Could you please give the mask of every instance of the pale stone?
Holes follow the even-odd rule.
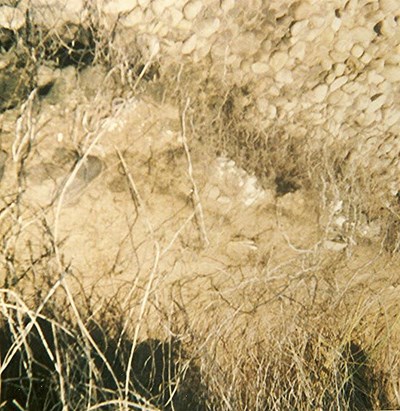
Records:
[[[353,45],[351,39],[346,37],[339,40],[335,42],[334,49],[337,51],[343,53],[349,52],[351,49]]]
[[[54,69],[44,65],[40,65],[38,69],[36,77],[37,86],[39,87],[43,87],[53,82],[60,74],[61,73],[59,69],[55,70]]]
[[[345,100],[347,100],[348,96],[345,92],[339,89],[329,94],[328,99],[328,103],[334,105],[339,105],[337,106],[345,105]]]
[[[193,55],[194,62],[197,63],[208,55],[211,49],[211,44],[210,42],[202,41],[204,42],[199,42],[197,45],[197,47]],[[225,63],[229,64],[228,62]]]
[[[193,26],[192,21],[188,21],[188,20],[184,18],[177,24],[176,29],[185,33],[188,32],[190,32]]]
[[[380,8],[383,12],[388,13],[396,12],[400,12],[400,3],[397,1],[399,0],[380,0],[379,5],[380,3]]]
[[[336,78],[332,83],[330,86],[330,92],[332,92],[338,89],[344,85],[348,81],[348,77],[346,76],[341,76],[343,77]]]
[[[364,44],[369,45],[370,42],[375,38],[376,34],[371,28],[363,27],[364,26],[360,26],[354,28],[350,30],[349,35],[354,41],[354,42],[358,42]]]
[[[314,103],[319,103],[323,102],[327,94],[328,90],[328,86],[325,84],[320,84],[315,87],[312,90],[309,96],[310,96],[310,100]]]
[[[335,63],[333,67],[335,76],[338,77],[342,76],[344,73],[346,69],[346,64],[342,63]]]
[[[400,65],[400,53],[392,53],[394,54],[387,55],[385,60],[385,64]]]
[[[319,38],[318,36],[319,43],[325,45],[329,45],[329,48],[332,48],[332,44],[334,40],[335,36],[335,33],[330,27],[326,28],[321,32]]]
[[[138,4],[136,0],[115,0],[108,2],[104,7],[104,12],[108,14],[114,14],[125,13],[130,11],[134,9],[137,5]]]
[[[304,59],[306,50],[306,43],[303,41],[299,41],[293,45],[290,49],[289,51],[289,55],[291,58],[295,58],[301,61]]]
[[[268,64],[263,62],[257,62],[253,64],[252,64],[251,68],[254,74],[262,74],[267,73],[270,69]]]
[[[280,94],[280,89],[275,85],[274,85],[270,87],[268,91],[269,95],[273,97],[278,97]]]
[[[363,52],[365,53],[361,56],[360,60],[363,64],[367,65],[368,64],[372,61],[373,57],[370,53],[366,52]]]
[[[257,36],[251,31],[241,33],[238,37],[236,37],[233,41],[231,46],[232,52],[241,56],[250,56],[256,54],[259,49],[261,44],[261,40],[257,38]]]
[[[278,71],[282,69],[285,65],[288,59],[288,54],[282,51],[276,51],[271,55],[269,63],[273,70],[277,72]]]
[[[398,30],[396,21],[394,20],[393,15],[389,17],[385,18],[382,23],[380,31],[382,35],[383,35],[389,38],[396,35],[396,31]]]
[[[166,9],[174,5],[174,0],[152,0],[151,5],[152,10],[156,16],[161,16]]]
[[[400,110],[393,108],[389,107],[385,109],[384,108],[383,113],[384,121],[387,126],[390,127],[396,124],[400,121]]]
[[[15,31],[21,29],[25,24],[25,17],[23,13],[18,9],[13,7],[7,6],[0,6],[0,28],[11,30]]]
[[[308,29],[302,33],[300,37],[307,42],[314,42],[317,38],[319,43],[319,38],[322,32],[324,31],[323,28],[318,28],[316,29]]]
[[[382,95],[377,96],[373,101],[372,100],[366,109],[366,112],[367,114],[372,113],[378,110],[382,107],[386,100],[386,96],[382,94]]]
[[[396,65],[385,65],[383,69],[381,74],[385,77],[385,79],[392,83],[395,82],[399,82],[400,80],[400,66]]]
[[[356,58],[360,58],[364,52],[364,48],[360,45],[359,44],[355,44],[352,48],[351,50],[351,54]]]
[[[233,9],[235,5],[235,0],[222,0],[221,5],[221,9],[222,9],[224,13],[226,13]]]
[[[333,62],[342,62],[346,61],[348,57],[348,53],[344,52],[332,51],[329,54],[329,55]]]
[[[275,76],[275,80],[278,82],[286,84],[291,84],[293,81],[293,76],[291,71],[287,69],[283,69],[279,71],[278,71]]]
[[[182,20],[183,18],[183,13],[179,10],[173,7],[172,6],[169,10],[170,14],[170,23],[171,27],[176,28]]]
[[[267,109],[266,114],[269,119],[275,119],[277,115],[277,109],[275,105],[271,104],[270,104]]]
[[[291,34],[293,37],[297,37],[301,32],[307,28],[308,24],[308,20],[300,20],[302,21],[298,21],[293,24],[290,29]]]
[[[137,0],[138,4],[143,8],[149,7],[147,6],[149,5],[151,0]]]
[[[332,72],[328,74],[325,79],[326,84],[330,85],[335,81],[336,77],[335,73]]]
[[[256,102],[257,108],[260,113],[266,113],[268,109],[269,105],[269,103],[268,99],[264,97],[261,97],[256,100]]]
[[[186,19],[190,21],[191,20],[195,19],[197,16],[201,11],[203,7],[203,2],[200,0],[193,0],[188,3],[185,6],[183,10],[184,15]]]
[[[370,98],[366,95],[365,94],[361,94],[356,98],[354,106],[357,112],[358,111],[362,111],[366,109],[370,103],[371,102]]]
[[[342,251],[346,249],[348,245],[346,243],[329,240],[325,240],[323,243],[323,247],[327,250],[331,251],[338,252]]]
[[[332,22],[331,25],[332,30],[335,32],[336,32],[340,29],[342,22],[343,21],[339,18],[337,18],[335,17]]]
[[[302,2],[297,2],[293,10],[293,16],[295,20],[300,20],[309,18],[315,11],[314,6],[312,5],[307,1],[300,1]]]
[[[367,75],[367,79],[369,84],[379,84],[385,80],[385,79],[382,75],[377,73],[375,70],[370,70]]]
[[[212,200],[217,200],[221,193],[218,187],[214,186],[210,188],[208,194],[208,198],[210,198]]]
[[[223,205],[226,205],[231,203],[231,199],[229,197],[225,196],[221,196],[217,199],[218,203],[219,203]]]
[[[140,7],[136,7],[134,10],[127,15],[120,19],[121,24],[125,27],[130,28],[134,27],[141,23],[143,21],[144,15],[143,11]]]
[[[183,43],[182,48],[182,54],[186,55],[192,53],[196,47],[197,43],[197,36],[198,35],[194,34],[190,37]]]
[[[201,37],[208,38],[212,36],[215,32],[217,32],[220,26],[220,20],[217,18],[209,18],[211,19],[206,19],[201,21],[198,25],[196,31],[197,35]]]

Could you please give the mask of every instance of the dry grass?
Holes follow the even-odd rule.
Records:
[[[165,248],[161,246],[139,187],[121,152],[119,158],[130,189],[135,211],[143,221],[152,244],[152,267],[145,279],[135,277],[128,294],[107,299],[101,298],[101,290],[86,290],[80,283],[82,274],[71,269],[63,258],[58,218],[63,208],[64,190],[58,200],[54,225],[48,222],[44,210],[37,212],[39,246],[26,251],[24,261],[18,252],[20,238],[26,227],[22,210],[23,194],[26,189],[25,170],[35,143],[32,103],[38,90],[34,89],[21,107],[13,148],[13,160],[16,171],[16,190],[1,199],[1,266],[3,282],[1,293],[2,326],[0,330],[2,397],[5,409],[52,410],[151,410],[351,410],[394,409],[400,407],[400,332],[397,296],[398,276],[396,267],[399,238],[397,233],[398,199],[375,196],[377,182],[368,178],[362,167],[352,167],[346,158],[352,147],[341,147],[336,150],[313,146],[312,136],[294,140],[282,125],[261,132],[245,119],[239,101],[247,97],[245,90],[226,87],[194,67],[169,67],[154,77],[158,63],[153,56],[144,61],[134,52],[130,55],[113,48],[112,36],[106,35],[98,28],[90,34],[90,57],[108,67],[108,77],[117,79],[120,95],[152,94],[161,102],[172,101],[181,106],[183,143],[193,195],[192,212]],[[196,156],[225,153],[247,171],[255,173],[265,188],[274,188],[278,197],[301,189],[308,193],[319,211],[321,232],[327,232],[332,224],[335,204],[341,203],[341,211],[348,222],[341,234],[351,246],[348,254],[329,258],[317,247],[304,258],[299,254],[294,271],[291,262],[283,261],[269,272],[268,264],[260,257],[250,282],[238,267],[224,267],[233,279],[225,288],[215,285],[205,305],[179,297],[191,287],[177,280],[177,289],[166,299],[160,278],[167,275],[160,267],[160,259],[170,254],[184,229],[197,217],[195,237],[199,234],[206,249],[209,239],[192,163],[192,147],[196,147]],[[372,244],[373,256],[357,256],[358,228],[366,220],[378,219],[383,227],[380,241]],[[43,61],[60,55],[59,43],[40,32],[40,46],[36,49]],[[64,186],[72,183],[84,161],[101,137],[100,131],[92,140],[86,135],[84,150]],[[188,284],[203,280],[194,270]],[[93,123],[104,124],[100,118],[93,118]]]

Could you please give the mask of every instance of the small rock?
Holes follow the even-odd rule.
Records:
[[[347,248],[347,244],[346,243],[329,240],[325,240],[323,243],[323,247],[328,250],[331,251],[339,252],[342,251]]]
[[[217,31],[220,26],[220,20],[217,18],[209,18],[211,19],[202,20],[197,27],[196,33],[200,36],[204,38],[208,38],[212,36]]]
[[[345,105],[345,101],[349,100],[348,99],[348,95],[344,92],[343,91],[338,89],[338,90],[335,91],[329,94],[328,99],[328,103],[332,105],[336,105],[340,106],[341,105]]]
[[[37,86],[40,88],[50,84],[57,78],[60,73],[60,70],[57,71],[50,67],[44,65],[40,65],[38,69],[36,78]]]
[[[170,14],[170,26],[174,28],[176,28],[183,18],[184,17],[182,12],[179,10],[173,7],[172,6],[169,10]]]
[[[174,5],[175,1],[176,0],[154,0],[151,2],[151,6],[153,11],[156,16],[161,16],[166,9]]]
[[[358,44],[356,44],[352,47],[351,52],[352,56],[354,56],[356,58],[360,58],[364,52],[364,48],[360,45]]]
[[[287,69],[283,69],[279,71],[278,71],[275,76],[275,80],[280,83],[289,84],[291,84],[293,81],[293,76],[291,71]]]
[[[310,96],[310,100],[314,103],[319,103],[323,102],[327,94],[328,90],[328,86],[325,84],[319,84],[311,91]]]
[[[306,43],[303,41],[298,41],[291,47],[289,51],[289,55],[291,58],[295,58],[301,61],[304,59],[306,50]]]
[[[220,196],[217,201],[219,201],[217,202],[223,205],[226,205],[231,203],[231,199],[229,197],[225,196]]]
[[[150,3],[151,0],[137,0],[138,3],[141,8],[142,6],[142,9],[147,8]]]
[[[400,66],[396,65],[385,65],[383,69],[381,74],[385,77],[385,79],[393,83],[394,82],[399,82],[400,80]]]
[[[330,86],[330,92],[332,92],[338,89],[343,86],[343,85],[347,83],[348,79],[348,77],[346,76],[342,76],[340,77],[335,79]]]
[[[360,60],[363,64],[367,65],[368,64],[372,61],[373,57],[370,53],[366,52],[363,52],[365,53],[361,56]]]
[[[196,48],[197,40],[197,36],[198,35],[194,34],[190,37],[183,43],[182,48],[182,54],[186,55],[192,53],[195,48]]]
[[[13,7],[7,6],[0,6],[0,28],[16,31],[22,28],[25,24],[25,17],[23,13],[18,9]]]
[[[376,34],[372,28],[370,29],[366,27],[361,26],[353,28],[354,29],[350,30],[349,35],[353,40],[354,42],[361,43],[364,45],[369,45],[370,42],[375,38]]]
[[[121,25],[122,25],[127,28],[132,28],[136,26],[142,22],[144,18],[144,14],[143,11],[140,7],[136,7],[135,9],[131,11],[128,15],[124,16],[120,19]]]
[[[291,26],[290,30],[292,37],[297,37],[301,32],[307,28],[309,22],[306,18],[306,20],[297,21]]]
[[[257,62],[253,64],[252,64],[251,68],[254,74],[263,74],[267,73],[270,69],[269,65],[266,63],[261,62]]]
[[[333,67],[334,73],[336,77],[339,77],[343,75],[346,69],[346,64],[342,63],[335,63]]]
[[[340,29],[342,22],[343,21],[339,18],[337,18],[335,17],[332,22],[331,25],[332,30],[335,32],[336,32]]]
[[[335,50],[342,53],[346,53],[350,51],[353,45],[353,43],[350,38],[348,38],[346,37],[339,40],[335,42],[334,48]]]
[[[380,95],[374,99],[370,103],[366,109],[366,113],[368,114],[373,113],[382,107],[386,100],[386,96],[382,94],[383,95]]]
[[[295,6],[293,10],[293,16],[296,20],[300,20],[309,18],[315,11],[313,5],[312,5],[307,1],[303,1],[299,2],[296,2]]]
[[[248,31],[242,33],[233,40],[231,47],[233,53],[242,56],[250,56],[256,54],[259,49],[261,45],[261,42],[252,31]]]
[[[275,72],[277,72],[282,69],[285,65],[288,59],[288,54],[282,51],[276,51],[271,55],[269,63],[272,68]]]
[[[107,14],[114,14],[125,13],[130,11],[134,9],[137,5],[137,1],[135,0],[112,0],[114,1],[109,1],[104,7],[103,11]]]
[[[375,70],[370,70],[367,75],[367,79],[369,84],[374,84],[376,85],[382,83],[385,79],[382,75],[377,73]]]
[[[235,4],[235,0],[222,0],[221,3],[221,8],[225,14],[226,13],[230,11],[230,10],[234,8]]]
[[[391,13],[397,11],[399,11],[399,2],[396,0],[380,0],[379,5],[380,3],[380,8],[383,12],[387,13]]]
[[[217,200],[221,193],[218,187],[214,186],[212,187],[211,187],[208,194],[208,198],[212,200]]]
[[[203,7],[203,5],[202,1],[198,0],[193,0],[186,4],[184,8],[183,9],[183,13],[186,19],[190,21],[195,19],[197,16],[201,11]]]
[[[355,102],[354,107],[356,110],[357,111],[362,111],[366,109],[371,102],[370,98],[368,98],[368,96],[364,94],[360,94],[356,99]]]

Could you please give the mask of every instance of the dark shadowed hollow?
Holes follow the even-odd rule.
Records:
[[[133,348],[132,343],[127,337],[112,338],[97,326],[93,325],[88,328],[90,336],[83,337],[77,328],[62,329],[57,323],[39,317],[32,326],[30,319],[26,318],[18,323],[17,319],[4,323],[0,330],[1,363],[3,367],[1,378],[1,410],[63,410],[63,404],[68,403],[68,409],[75,410],[89,409],[96,404],[96,409],[107,410],[119,409],[118,402],[124,397],[129,403],[128,409],[197,410],[205,410],[204,394],[198,382],[195,386],[192,382],[200,380],[199,371],[194,366],[186,367],[184,374],[181,368],[183,353],[179,342],[150,339],[143,341]],[[132,350],[133,354],[127,396],[125,392],[126,372]]]

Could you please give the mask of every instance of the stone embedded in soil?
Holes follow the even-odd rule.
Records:
[[[188,2],[183,9],[183,12],[186,19],[190,21],[190,20],[194,20],[201,11],[203,8],[203,2],[199,0],[194,0]]]
[[[12,7],[4,5],[0,7],[0,28],[15,31],[13,30],[18,30],[22,28],[25,24],[25,16],[22,11],[17,8]]]
[[[335,252],[339,252],[344,250],[346,249],[348,245],[346,243],[329,240],[325,240],[323,243],[323,247],[327,250]]]
[[[277,72],[282,69],[285,65],[288,59],[288,55],[286,52],[278,51],[272,54],[270,58],[269,63],[272,69],[276,72]]]
[[[182,48],[182,54],[186,55],[192,53],[196,47],[197,41],[197,36],[198,35],[194,34],[190,37],[183,43]]]
[[[330,88],[330,92],[332,92],[338,89],[344,85],[348,80],[348,78],[347,76],[343,76],[338,78],[337,78],[331,83]]]
[[[323,102],[327,94],[328,90],[328,86],[325,84],[319,84],[309,93],[309,97],[312,102],[315,103],[319,103]]]
[[[395,82],[400,82],[400,66],[398,65],[385,65],[383,69],[381,74],[389,81],[394,83]]]
[[[267,73],[270,69],[269,65],[267,63],[261,62],[257,62],[253,64],[252,64],[251,68],[252,68],[253,73],[258,74],[263,74]]]
[[[125,13],[133,10],[137,5],[137,1],[135,0],[113,0],[106,3],[106,4],[103,9],[104,12],[110,14],[114,14]]]
[[[201,21],[196,28],[196,33],[200,36],[204,38],[208,38],[214,34],[218,29],[220,26],[221,21],[217,18],[209,18],[211,19],[206,19]]]

